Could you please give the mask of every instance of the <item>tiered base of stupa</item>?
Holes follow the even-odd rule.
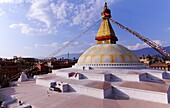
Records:
[[[54,91],[63,92],[76,92],[76,93],[103,99],[105,98],[114,99],[126,99],[133,98],[142,100],[155,102],[168,104],[170,101],[170,92],[168,80],[165,79],[170,79],[170,73],[168,72],[161,71],[149,69],[104,69],[96,70],[98,69],[90,70],[86,70],[70,68],[66,68],[68,69],[53,70],[51,74],[46,75],[42,75],[36,76],[36,84],[44,86],[48,88],[53,88]]]
[[[96,64],[98,63],[92,64],[79,64],[77,63],[73,66],[71,67],[74,68],[84,70],[99,69],[143,69],[147,67],[142,63],[110,63],[106,64],[108,63],[100,64]]]

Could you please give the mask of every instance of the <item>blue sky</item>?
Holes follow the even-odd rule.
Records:
[[[88,27],[95,22],[101,17],[100,13],[103,8],[104,2],[107,2],[109,7],[111,10],[113,19],[130,28],[138,32],[144,36],[150,39],[163,46],[170,46],[170,0],[0,0],[0,57],[11,57],[15,56],[30,57],[43,57],[47,56],[55,51],[60,47],[65,44],[69,41],[83,32]],[[70,46],[58,54],[71,53],[77,53],[85,51],[85,50],[96,43],[94,39],[99,27],[101,22],[99,22],[96,26],[87,33],[77,40]],[[112,24],[114,30],[119,40],[117,44],[122,44],[130,49],[134,50],[146,47],[149,47],[137,38],[127,32]]]

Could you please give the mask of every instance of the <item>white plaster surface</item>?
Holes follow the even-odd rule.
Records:
[[[116,88],[128,95],[130,98],[134,98],[143,100],[157,102],[162,103],[166,103],[164,104],[168,103],[167,93],[156,92],[152,91],[143,90],[135,89],[122,87],[116,86],[114,87]]]
[[[47,94],[47,87],[41,86],[34,83],[36,82],[32,81],[27,81],[29,82],[22,82],[17,85],[19,86],[0,89],[0,97],[5,96],[10,96],[14,97],[19,100],[23,101],[25,104],[29,104],[34,108],[78,108],[137,108],[169,108],[170,106],[169,104],[164,104],[153,102],[135,99],[133,98],[126,99],[124,100],[106,99],[102,99],[96,98],[89,96],[78,94],[74,92],[68,93],[60,93],[52,91],[48,91],[50,95],[49,97]],[[12,104],[7,107],[11,108],[16,108],[18,104],[17,102],[16,104]]]
[[[111,73],[124,81],[139,81],[139,75],[131,74],[123,74],[119,73],[121,74],[115,73],[117,74],[113,73]]]
[[[71,87],[70,90],[73,91],[75,90],[77,93],[85,95],[99,98],[103,99],[104,97],[104,93],[102,92],[104,92],[102,89],[98,89],[87,87],[76,85],[70,84]]]
[[[27,81],[28,80],[27,75],[23,72],[22,72],[18,80],[18,81],[22,82],[23,81]]]

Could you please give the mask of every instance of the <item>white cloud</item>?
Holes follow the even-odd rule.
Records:
[[[95,43],[85,42],[84,41],[84,45],[88,46],[92,46],[96,44]]]
[[[53,2],[49,0],[33,0],[28,13],[28,17],[34,19],[38,20],[44,23],[49,27],[55,24],[57,25],[67,23],[70,25],[75,25],[88,26],[95,21],[96,21],[97,18],[101,18],[100,13],[103,8],[104,4],[104,2],[100,0],[93,0],[89,1],[83,0],[81,4],[77,4],[76,2],[70,2],[67,0],[58,0],[55,2]],[[109,3],[109,5],[110,5],[120,0],[106,0],[104,1]]]
[[[0,0],[0,4],[9,3],[15,4],[19,4],[25,2],[31,2],[33,0]]]
[[[125,46],[129,49],[132,50],[136,50],[144,48],[149,47],[146,43],[137,43],[136,45],[130,46]]]
[[[69,43],[69,41],[67,41],[62,44],[65,45]]]
[[[51,3],[50,6],[51,9],[53,14],[57,20],[58,25],[59,24],[68,22],[69,18],[70,20],[71,14],[72,14],[74,10],[73,10],[75,6],[76,5],[72,3],[68,3],[68,1],[66,0],[58,0],[57,3]]]
[[[148,47],[150,46],[145,43],[137,43],[136,45],[130,46],[125,46],[129,49],[132,50],[136,50]],[[161,46],[163,46],[166,42],[158,40],[152,40],[152,41]]]
[[[152,41],[161,46],[163,46],[166,42],[165,41],[157,40],[152,40]]]
[[[55,42],[47,44],[38,44],[38,43],[33,46],[37,48],[50,47],[59,47],[59,44]]]
[[[4,11],[0,9],[0,16],[4,15],[6,13]]]
[[[49,1],[47,0],[33,0],[28,13],[28,17],[34,19],[35,19],[42,22],[46,24],[47,27],[50,27],[52,23],[52,19],[50,15],[51,11],[49,5]]]
[[[71,46],[76,46],[77,47],[81,45],[79,42],[74,42],[69,45]],[[65,42],[64,41],[62,45],[66,45],[70,42],[68,41]]]
[[[88,26],[95,21],[97,21],[95,20],[101,18],[100,14],[99,14],[103,8],[104,4],[105,3],[101,0],[93,0],[89,1],[83,0],[85,1],[81,4],[76,6],[75,10],[74,11],[74,17],[73,17],[71,25],[79,25]],[[109,3],[110,6],[113,2],[114,3],[119,0],[106,0],[104,1]]]
[[[22,23],[18,23],[20,24],[11,24],[9,27],[13,29],[18,28],[20,28],[22,34],[31,35],[44,35],[53,34],[57,32],[56,29],[57,28],[45,28],[41,29],[43,28],[38,29],[31,27],[30,26],[30,25]]]
[[[23,0],[0,0],[0,3],[19,3],[23,2]]]
[[[57,42],[54,42],[50,43],[42,44],[44,43],[38,43],[32,46],[24,46],[24,49],[29,50],[34,50],[38,48],[40,49],[43,48],[58,48],[60,46]]]
[[[32,47],[25,46],[24,49],[28,50],[32,50],[34,48]]]
[[[79,53],[82,53],[86,50],[80,50]]]
[[[169,28],[168,26],[167,31],[170,31],[170,27]]]
[[[47,50],[49,51],[50,49],[50,54],[52,54],[52,52],[55,52],[64,45],[65,45],[69,42],[67,41],[65,42],[61,43],[63,44],[56,43],[58,42],[46,43],[37,43],[31,46],[25,46],[24,48],[27,52],[27,50],[30,51],[28,50],[35,51],[41,51],[45,52]],[[80,53],[84,52],[87,48],[93,44],[94,43],[82,42],[74,42],[71,46],[70,44],[69,50],[62,51],[62,53],[65,52],[63,53],[68,53],[68,51],[71,53]]]
[[[13,24],[9,26],[12,28],[16,28],[16,27],[20,28],[21,32],[21,33],[29,35],[36,35],[51,34],[55,34],[56,32],[57,27],[62,24],[66,24],[67,22],[67,25],[73,26],[77,25],[83,27],[83,28],[88,26],[90,25],[99,18],[101,18],[100,13],[103,8],[104,4],[104,2],[100,0],[93,0],[89,1],[83,0],[82,1],[81,3],[73,2],[69,0],[56,0],[54,3],[54,0],[0,0],[0,3],[13,3],[17,4],[22,3],[27,3],[28,7],[28,13],[26,13],[27,18],[29,22],[27,22],[27,24],[22,23],[18,24]],[[107,1],[109,5],[111,5],[115,3],[116,1],[120,1],[118,0],[105,0],[106,3]],[[30,23],[28,23],[32,21],[33,22],[38,22],[30,26]]]
[[[73,45],[77,45],[76,46],[80,44],[79,42],[74,42]]]

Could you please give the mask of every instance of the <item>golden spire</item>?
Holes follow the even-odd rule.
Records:
[[[99,44],[116,44],[116,41],[118,41],[117,37],[115,35],[114,30],[113,30],[111,25],[109,21],[109,20],[111,17],[111,12],[109,8],[108,10],[107,3],[105,3],[104,8],[102,11],[101,16],[102,14],[102,19],[103,19],[99,29],[97,35],[95,39],[98,45]]]

